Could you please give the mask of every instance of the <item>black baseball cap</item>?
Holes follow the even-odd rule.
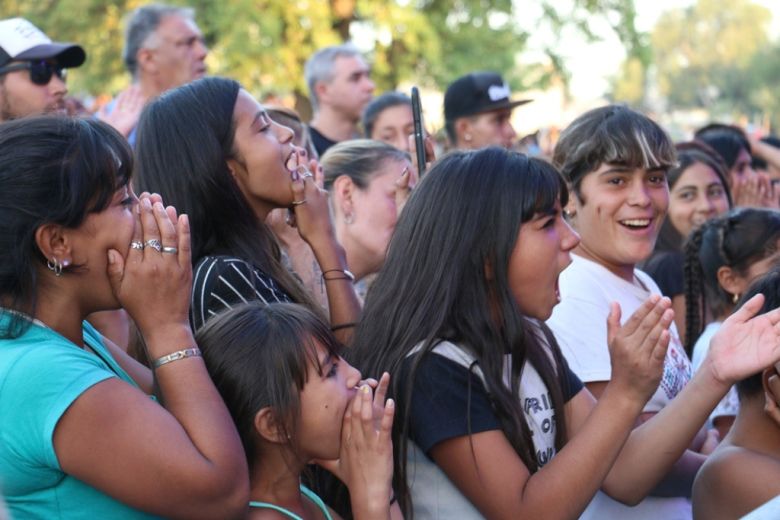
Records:
[[[487,72],[474,72],[458,78],[447,88],[444,98],[444,106],[445,120],[450,123],[459,118],[489,111],[515,107],[532,101],[531,99],[511,100],[510,96],[511,92],[508,85],[498,73],[486,71]]]
[[[39,29],[27,20],[23,18],[11,18],[0,21],[0,67],[13,60],[24,61],[55,59],[59,65],[66,68],[77,67],[84,63],[86,56],[84,49],[79,45],[71,43],[54,42]]]

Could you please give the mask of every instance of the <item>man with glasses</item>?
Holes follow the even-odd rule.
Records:
[[[30,22],[22,18],[0,19],[0,122],[32,115],[54,112],[65,112],[65,97],[67,90],[65,83],[67,69],[81,66],[87,57],[81,46],[70,43],[54,42]]]
[[[112,125],[127,137],[132,146],[135,142],[135,128],[142,109],[145,103],[166,91],[205,76],[206,72],[205,58],[209,52],[202,34],[195,21],[193,9],[159,4],[150,4],[136,9],[129,17],[126,27],[123,60],[132,77],[132,85],[124,91],[97,116]]]
[[[515,144],[517,135],[511,123],[512,108],[532,101],[528,99],[516,100],[510,99],[511,92],[507,84],[499,74],[494,72],[473,72],[457,79],[447,88],[444,98],[445,123],[448,136],[453,146],[459,149],[475,149],[487,146],[501,146],[511,149]]]

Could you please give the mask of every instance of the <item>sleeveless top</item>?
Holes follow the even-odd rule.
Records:
[[[284,508],[270,503],[254,501],[249,501],[249,507],[273,509],[294,520],[303,520],[300,516]],[[327,520],[333,520],[329,512],[327,507],[321,499],[313,492],[305,486],[301,484],[300,488],[301,492],[315,504],[323,513]]]

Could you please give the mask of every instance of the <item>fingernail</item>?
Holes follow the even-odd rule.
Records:
[[[142,201],[142,203],[146,209],[151,209],[152,207],[151,202],[148,198],[144,198]]]
[[[389,408],[393,408],[395,407],[395,403],[393,399],[391,398],[386,401],[386,407]]]

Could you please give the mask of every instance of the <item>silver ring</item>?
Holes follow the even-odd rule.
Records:
[[[145,242],[145,246],[149,247],[156,250],[157,252],[161,252],[162,248],[162,245],[160,241],[156,239],[150,239]]]
[[[163,246],[161,250],[162,253],[178,254],[178,249],[177,247],[167,246]]]
[[[140,241],[131,241],[130,246],[131,249],[142,250],[145,248],[144,244]]]
[[[301,205],[306,203],[308,201],[305,199],[298,201],[292,201],[291,205],[296,206]]]

